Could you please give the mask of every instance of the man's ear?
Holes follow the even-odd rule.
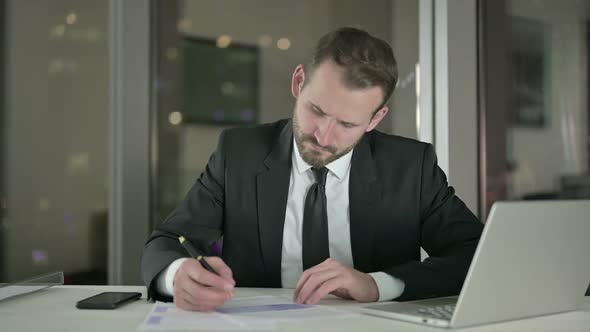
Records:
[[[368,132],[374,129],[380,122],[385,116],[388,112],[388,108],[385,104],[381,109],[374,114],[368,127],[367,126],[366,132]]]
[[[292,95],[296,98],[298,98],[302,90],[305,79],[305,73],[303,64],[301,64],[296,67],[292,76],[292,85],[291,87],[292,91]]]

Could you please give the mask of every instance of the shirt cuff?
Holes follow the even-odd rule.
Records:
[[[405,283],[401,280],[394,277],[384,272],[374,272],[369,274],[374,280],[377,286],[379,294],[379,302],[392,300],[400,296],[403,292],[405,287]]]
[[[173,296],[174,290],[174,278],[176,273],[180,267],[183,262],[189,258],[181,258],[177,259],[170,264],[163,272],[159,274],[157,282],[157,289],[160,294],[169,296]]]

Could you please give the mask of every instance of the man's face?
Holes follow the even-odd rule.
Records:
[[[375,128],[388,111],[386,106],[374,113],[383,101],[383,90],[377,86],[364,89],[350,89],[344,85],[344,69],[331,61],[325,61],[316,67],[312,78],[306,77],[303,66],[299,65],[295,70],[292,80],[292,92],[296,100],[293,119],[293,128],[295,140],[303,160],[314,167],[322,167],[351,151],[365,133]],[[302,83],[307,79],[305,87]]]

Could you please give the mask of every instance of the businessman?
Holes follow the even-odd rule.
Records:
[[[142,273],[150,297],[175,302],[178,307],[189,310],[210,311],[220,306],[232,297],[234,287],[282,287],[295,289],[294,300],[299,303],[316,303],[329,294],[362,302],[417,299],[457,294],[460,290],[482,230],[482,225],[448,185],[444,174],[438,166],[433,147],[429,144],[379,132],[374,129],[388,112],[387,101],[393,93],[397,80],[396,62],[389,44],[363,31],[352,28],[342,28],[327,34],[319,40],[309,62],[296,67],[292,75],[291,91],[295,101],[292,119],[246,128],[229,129],[223,132],[205,170],[176,209],[154,231],[145,245],[142,260]],[[206,260],[216,273],[207,271],[197,260],[190,258],[178,240],[182,235],[209,256]],[[212,255],[211,246],[223,236],[223,249],[220,258]],[[425,249],[430,257],[420,262],[420,247]]]

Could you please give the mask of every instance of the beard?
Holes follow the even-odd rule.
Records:
[[[300,155],[305,162],[313,167],[319,168],[324,166],[350,152],[363,136],[357,140],[354,144],[339,151],[336,146],[326,146],[324,147],[320,146],[314,135],[307,134],[302,131],[299,122],[296,111],[294,112],[293,121],[293,130],[295,141],[299,150]],[[325,157],[320,151],[314,150],[305,145],[305,143],[311,144],[329,154]]]

